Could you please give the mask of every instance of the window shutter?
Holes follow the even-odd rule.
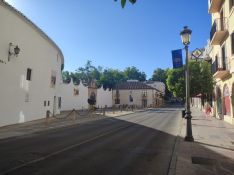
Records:
[[[231,36],[231,43],[232,51],[232,55],[234,55],[234,31]]]

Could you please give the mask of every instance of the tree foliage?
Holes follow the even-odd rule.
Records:
[[[164,82],[165,84],[167,77],[167,68],[166,70],[159,68],[158,68],[154,70],[152,78],[153,81],[157,81]]]
[[[122,8],[124,8],[126,4],[126,0],[121,0],[121,4]],[[137,0],[129,0],[129,2],[133,4],[136,3]],[[119,0],[115,0],[113,1],[117,1]]]
[[[159,68],[158,68],[154,70],[151,80],[153,81],[157,81],[162,82],[165,84],[165,97],[164,95],[165,100],[168,100],[172,95],[172,94],[169,90],[166,82],[168,75],[168,73],[169,69],[164,69],[166,70]]]
[[[133,67],[128,67],[124,70],[124,74],[127,79],[130,80],[146,81],[146,74],[144,72],[140,72],[136,67],[132,66]]]
[[[92,65],[92,62],[88,60],[86,64],[82,67],[80,67],[74,72],[63,71],[62,73],[62,77],[64,82],[70,82],[70,79],[73,79],[74,84],[79,84],[80,80],[81,81],[85,84],[83,85],[88,85],[92,80],[96,80],[97,84],[98,87],[103,86],[104,89],[113,89],[116,85],[118,83],[123,82],[129,80],[133,80],[146,81],[146,74],[135,67],[128,67],[123,71],[121,71],[117,69],[113,69],[107,68],[103,70],[101,66],[96,67]]]
[[[190,97],[195,96],[201,93],[204,97],[205,96],[212,94],[214,84],[213,77],[211,71],[211,65],[205,61],[195,62],[197,61],[191,61],[189,62],[190,76]],[[185,99],[185,67],[178,69],[171,69],[168,71],[168,75],[166,83],[167,83],[168,89],[172,92],[175,97],[179,97],[183,99]]]

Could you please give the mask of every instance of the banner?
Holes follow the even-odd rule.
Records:
[[[178,49],[180,50],[174,50],[173,49],[172,54],[173,68],[179,68],[183,67],[182,53],[182,49]]]

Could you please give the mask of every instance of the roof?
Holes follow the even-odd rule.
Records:
[[[124,90],[130,90],[145,89],[150,89],[159,91],[157,89],[145,84],[146,83],[140,82],[124,82],[119,84],[117,84],[115,89]]]
[[[13,12],[24,20],[25,20],[25,22],[29,24],[38,32],[48,41],[58,50],[61,56],[62,60],[62,64],[64,64],[64,58],[63,54],[61,50],[55,42],[45,33],[28,18],[21,12],[14,7],[9,4],[4,0],[0,0],[0,4],[2,4],[9,9],[13,11]]]

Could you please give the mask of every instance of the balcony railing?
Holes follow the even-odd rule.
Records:
[[[228,36],[229,32],[228,34],[228,22],[227,18],[217,18],[219,19],[215,19],[210,32],[210,37],[211,45],[221,45],[225,40]]]
[[[209,13],[214,13],[219,12],[221,8],[224,1],[225,0],[209,0],[209,11],[208,9]]]
[[[230,75],[230,71],[228,70],[230,70],[229,65],[227,59],[228,58],[215,58],[217,59],[213,62],[215,63],[212,63],[212,71],[214,78],[218,78],[222,79],[229,75]]]

